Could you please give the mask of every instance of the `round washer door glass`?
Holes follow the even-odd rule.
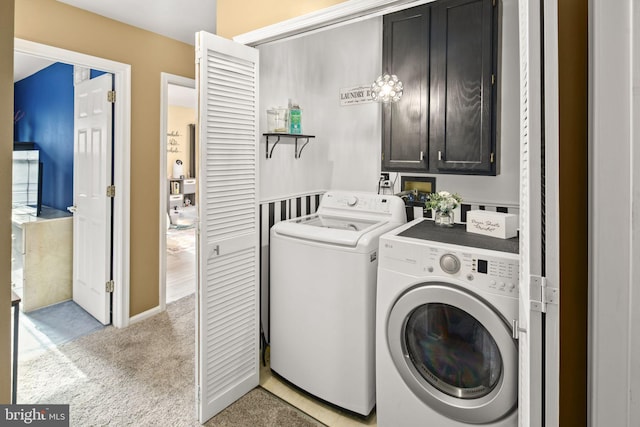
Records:
[[[408,317],[404,332],[405,350],[414,366],[423,378],[437,389],[449,395],[460,398],[477,398],[487,395],[499,382],[503,363],[498,346],[491,335],[484,326],[468,313],[451,305],[440,303],[428,303],[417,307]]]
[[[509,325],[487,302],[476,295],[454,285],[440,282],[425,282],[405,291],[393,304],[388,316],[386,336],[389,353],[399,375],[413,393],[428,406],[449,418],[466,423],[477,424],[490,423],[513,414],[517,406],[518,360],[518,350]]]

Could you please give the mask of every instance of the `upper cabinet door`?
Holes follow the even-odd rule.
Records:
[[[404,94],[399,102],[383,106],[382,170],[487,175],[496,175],[495,129],[497,34],[497,10],[492,0],[440,0],[384,16],[383,66],[386,71],[397,75],[404,84]]]
[[[437,172],[450,172],[474,174],[495,175],[495,107],[496,99],[495,76],[496,60],[497,14],[491,0],[450,0],[433,3],[431,10],[432,17],[431,40],[431,76],[430,153],[435,162]]]
[[[383,67],[386,72],[397,75],[404,85],[403,97],[398,103],[383,104],[383,142],[382,164],[383,170],[407,170],[424,171],[428,166],[428,153],[429,69],[429,26],[430,20],[429,7],[422,6],[384,16],[384,52]]]

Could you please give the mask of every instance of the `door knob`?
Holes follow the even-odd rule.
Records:
[[[67,210],[71,213],[75,213],[77,211],[77,207],[78,206],[75,205],[67,207]]]

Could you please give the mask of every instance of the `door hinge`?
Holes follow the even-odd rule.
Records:
[[[112,185],[108,186],[106,191],[107,195],[107,197],[114,198],[115,196],[116,188],[115,190],[115,185]]]
[[[441,161],[443,160],[442,151],[438,151],[438,160]]]
[[[530,278],[530,307],[532,311],[546,313],[548,304],[558,305],[559,299],[559,288],[552,288],[547,286],[547,282],[545,277],[532,275]]]
[[[495,159],[495,155],[494,152],[491,152],[490,157],[490,163],[494,163]]]
[[[494,85],[495,85],[496,77],[495,79],[495,74],[492,74],[491,79],[491,84]]]
[[[116,92],[112,90],[107,92],[107,101],[110,103],[115,103],[116,101]]]
[[[495,8],[496,4],[496,0],[492,0],[492,4]]]
[[[110,293],[114,292],[114,281],[112,280],[110,280],[106,282],[105,287],[105,291]]]

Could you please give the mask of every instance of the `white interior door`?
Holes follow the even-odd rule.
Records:
[[[196,385],[199,419],[203,423],[259,384],[259,285],[258,194],[257,190],[258,160],[258,50],[200,31],[196,41],[196,82],[199,98],[198,129],[199,161],[198,165],[199,199],[197,306],[196,363]]]
[[[107,194],[107,187],[111,185],[112,171],[112,104],[108,99],[108,92],[112,90],[112,74],[105,74],[93,79],[82,81],[75,86],[74,111],[74,194],[73,219],[73,300],[103,324],[110,324],[110,294],[105,288],[110,276],[111,239],[111,199]]]

